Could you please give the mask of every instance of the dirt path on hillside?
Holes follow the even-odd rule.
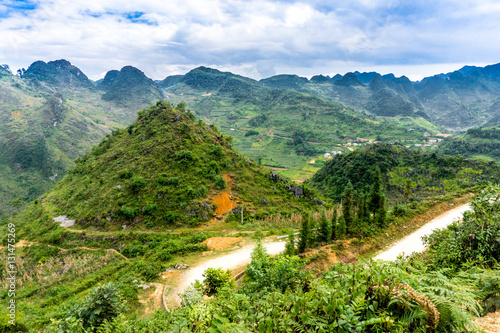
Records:
[[[248,264],[251,260],[251,254],[256,244],[252,244],[244,247],[231,253],[212,259],[211,259],[196,266],[188,269],[179,275],[177,281],[179,281],[176,286],[171,286],[173,289],[166,298],[166,304],[172,306],[180,305],[180,299],[178,294],[183,292],[186,288],[197,280],[201,282],[203,281],[203,274],[207,268],[213,267],[233,270]],[[280,253],[284,251],[286,242],[281,242],[264,243],[263,245],[266,249],[268,254],[273,255]]]
[[[374,259],[388,260],[391,261],[396,260],[399,255],[403,254],[408,255],[414,252],[422,252],[426,248],[421,239],[422,236],[431,234],[434,229],[441,229],[447,226],[456,220],[461,218],[464,212],[470,209],[469,204],[465,204],[446,212],[435,218],[411,234],[395,243],[388,249],[374,257]]]

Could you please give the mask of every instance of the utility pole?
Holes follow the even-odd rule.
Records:
[[[243,224],[243,206],[242,204],[241,211],[241,224]]]

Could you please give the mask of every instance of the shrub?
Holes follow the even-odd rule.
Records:
[[[231,276],[231,272],[229,269],[225,271],[221,268],[215,268],[211,267],[204,271],[203,278],[204,276],[203,285],[203,293],[208,296],[214,295],[223,287],[234,287],[235,283]]]
[[[84,332],[93,331],[93,329],[99,326],[106,321],[111,322],[121,313],[127,310],[126,306],[122,302],[118,284],[110,282],[107,284],[93,288],[83,302],[75,305],[68,310],[67,317],[57,321],[53,321],[49,328],[49,332]]]
[[[220,190],[224,190],[226,187],[226,183],[225,179],[222,176],[218,175],[220,176],[216,176],[215,181],[215,188]]]
[[[192,307],[197,304],[201,302],[203,298],[203,294],[201,290],[197,288],[192,284],[191,285],[187,287],[183,294],[179,294],[179,295],[181,299],[181,306],[184,308],[188,307]]]
[[[168,224],[172,224],[174,223],[176,218],[175,214],[171,212],[167,212],[164,217],[165,222]]]
[[[146,215],[153,215],[156,210],[158,209],[158,205],[156,204],[148,204],[144,207],[143,212]]]
[[[132,171],[130,170],[125,170],[119,173],[119,178],[122,179],[130,179],[133,175]]]
[[[216,157],[217,158],[221,158],[223,155],[223,150],[221,146],[220,145],[216,145],[211,149],[210,154]]]
[[[131,188],[132,192],[136,193],[146,187],[147,183],[147,182],[144,178],[140,177],[138,177],[134,179],[131,185]]]
[[[429,256],[436,266],[450,266],[457,268],[468,262],[476,262],[484,265],[491,266],[495,263],[500,260],[500,244],[499,240],[500,230],[500,217],[498,213],[500,210],[500,186],[497,185],[488,187],[479,194],[473,197],[471,201],[471,211],[466,211],[463,215],[462,223],[455,222],[445,229],[438,230],[424,238],[425,243],[429,245]]]
[[[124,207],[120,207],[117,211],[117,214],[122,217],[126,219],[133,219],[136,215],[136,209],[135,209],[131,207],[123,206]]]
[[[194,157],[191,151],[181,150],[177,155],[177,159],[180,163],[188,165],[192,163],[194,161]]]
[[[396,216],[401,217],[405,215],[406,213],[406,208],[404,206],[400,205],[395,205],[393,209],[393,215]]]
[[[254,130],[250,130],[245,133],[245,137],[256,135],[260,134],[259,133],[259,132]]]

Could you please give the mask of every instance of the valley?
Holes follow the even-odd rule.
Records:
[[[204,67],[156,82],[131,65],[108,72],[102,80],[93,82],[67,60],[46,62],[38,61],[17,75],[4,71],[0,79],[0,193],[2,262],[0,303],[7,305],[9,245],[16,244],[17,291],[15,300],[21,314],[18,325],[23,331],[88,332],[99,329],[105,332],[160,332],[166,327],[179,327],[179,331],[238,330],[247,331],[353,329],[400,331],[417,329],[447,331],[472,325],[471,318],[486,314],[498,289],[487,281],[497,280],[496,257],[496,202],[500,172],[496,154],[495,98],[497,67],[490,65],[472,72],[459,71],[418,81],[373,73],[348,73],[343,76],[303,78],[287,74],[259,81]],[[426,252],[384,264],[366,261],[376,253],[449,209],[461,216],[466,206],[472,211],[463,215],[463,222],[435,232],[426,231]],[[457,118],[445,113],[438,100],[453,98],[466,111]],[[93,306],[105,294],[109,318]],[[246,273],[237,286],[226,269],[236,269],[237,276]],[[275,242],[275,236],[293,235],[294,241]],[[293,304],[300,304],[308,316],[299,315]],[[75,222],[60,225],[62,216]],[[160,311],[162,300],[170,312]],[[394,260],[401,253],[399,249],[389,259]],[[358,316],[346,321],[349,312]],[[437,291],[436,280],[445,289]],[[277,312],[267,312],[270,303]]]

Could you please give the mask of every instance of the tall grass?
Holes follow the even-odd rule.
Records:
[[[108,251],[105,255],[87,254],[85,255],[71,254],[61,257],[53,257],[41,263],[36,263],[28,259],[16,258],[16,271],[17,269],[16,282],[17,286],[21,288],[26,284],[36,284],[43,287],[54,283],[64,278],[70,280],[87,275],[107,265],[113,260],[117,260],[118,256],[114,253]],[[0,279],[0,286],[5,289],[8,289],[9,283],[6,276],[5,278]],[[0,261],[4,266],[7,271],[7,256],[3,252],[0,256]]]

